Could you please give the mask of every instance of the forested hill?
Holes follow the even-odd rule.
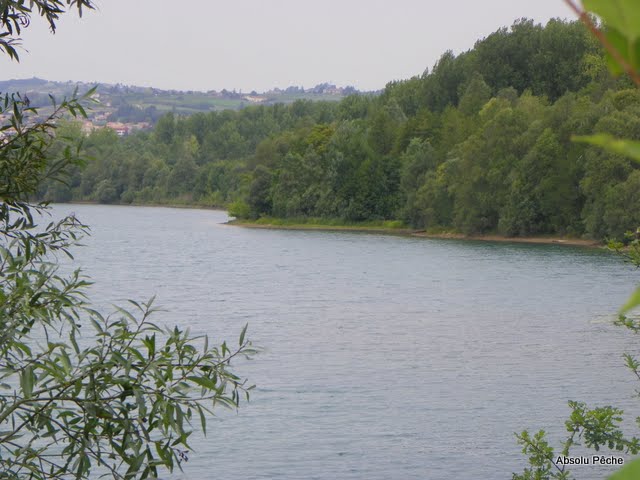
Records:
[[[109,129],[95,131],[85,139],[83,149],[91,159],[84,169],[74,171],[69,188],[51,183],[42,195],[54,201],[89,200],[111,203],[189,203],[207,205],[230,205],[236,215],[252,218],[263,216],[353,221],[398,219],[415,228],[455,230],[466,233],[498,232],[507,235],[559,234],[618,237],[640,225],[640,170],[628,159],[570,141],[571,135],[604,132],[621,137],[640,139],[640,96],[627,78],[611,79],[600,46],[578,22],[551,21],[545,27],[523,19],[478,41],[472,50],[456,55],[447,51],[430,71],[405,81],[391,82],[379,96],[352,95],[337,103],[298,101],[290,105],[257,106],[238,111],[216,112],[180,117],[169,114],[161,118],[153,132],[119,138]],[[78,125],[64,125],[61,134],[81,136]]]

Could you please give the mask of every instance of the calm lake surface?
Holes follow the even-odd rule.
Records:
[[[639,415],[632,376],[623,367],[622,352],[634,352],[638,338],[610,324],[615,311],[623,303],[640,275],[615,256],[598,250],[553,246],[424,239],[366,234],[242,229],[221,224],[228,220],[225,212],[166,208],[55,205],[55,216],[73,212],[92,227],[92,234],[75,253],[76,261],[95,282],[91,296],[98,305],[122,304],[125,299],[145,300],[154,295],[166,311],[156,315],[157,322],[189,326],[192,331],[235,344],[243,325],[249,324],[248,337],[264,351],[252,360],[236,363],[236,370],[257,385],[251,400],[236,413],[223,411],[209,424],[209,437],[198,440],[183,473],[164,478],[325,479],[506,479],[526,466],[513,432],[541,427],[558,437],[568,416],[568,399],[625,407],[631,418]],[[607,471],[601,467],[584,466],[574,469],[579,478],[603,478]]]

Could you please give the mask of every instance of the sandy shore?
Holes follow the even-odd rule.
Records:
[[[547,244],[588,247],[602,247],[603,243],[592,240],[562,237],[509,237],[497,235],[473,235],[469,236],[461,234],[452,233],[432,234],[424,232],[415,232],[411,235],[426,238],[449,239],[469,240],[498,242],[520,243],[539,244]]]
[[[358,226],[338,226],[305,224],[287,225],[265,224],[231,221],[226,225],[260,229],[291,230],[343,231],[370,233],[377,233],[437,239],[447,239],[480,241],[513,243],[546,244],[587,247],[603,247],[602,243],[592,240],[562,237],[509,237],[498,235],[467,235],[456,233],[431,233],[403,228],[393,228]]]

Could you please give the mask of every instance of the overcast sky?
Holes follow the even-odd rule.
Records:
[[[552,17],[574,18],[562,0],[328,0],[321,1],[291,0],[97,0],[98,11],[87,12],[81,20],[74,14],[65,17],[55,35],[51,35],[43,21],[34,21],[23,33],[23,49],[19,64],[0,57],[0,80],[35,76],[53,80],[93,81],[186,90],[210,90],[233,89],[265,91],[271,88],[295,85],[309,87],[324,82],[366,90],[380,89],[390,80],[405,79],[421,73],[450,48],[457,54],[472,47],[475,41],[524,16],[543,23]]]

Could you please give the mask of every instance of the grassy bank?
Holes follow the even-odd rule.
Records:
[[[334,231],[353,231],[379,233],[437,239],[448,239],[537,244],[547,244],[588,247],[602,247],[602,243],[594,240],[568,237],[550,236],[508,237],[496,234],[480,235],[467,235],[453,231],[439,230],[419,231],[408,227],[400,221],[394,220],[382,221],[348,222],[337,219],[321,219],[317,218],[299,219],[286,219],[266,217],[252,221],[235,219],[227,223],[231,225],[249,228]]]
[[[400,221],[394,220],[375,220],[360,222],[347,222],[343,220],[337,219],[305,218],[282,218],[262,217],[262,218],[250,221],[237,219],[227,222],[231,225],[253,228],[278,229],[303,230],[344,231],[357,231],[407,235],[415,233],[417,231],[408,227]]]

